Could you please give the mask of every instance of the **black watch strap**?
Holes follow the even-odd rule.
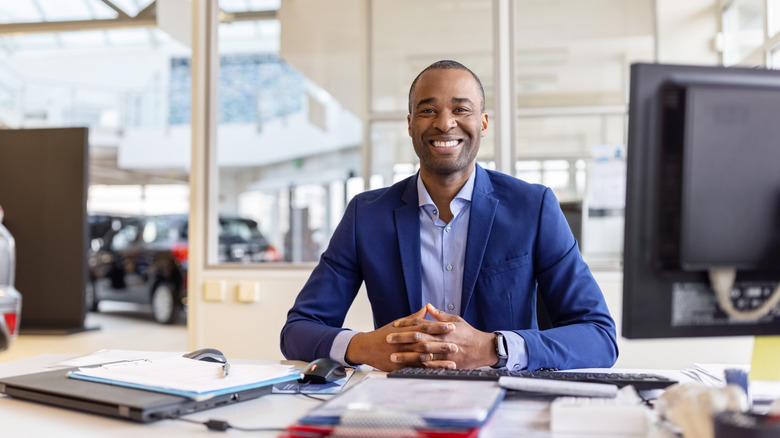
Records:
[[[505,338],[503,334],[499,332],[495,332],[496,336],[496,340],[495,351],[498,358],[498,362],[491,367],[493,368],[503,368],[506,366],[508,358],[507,347]]]

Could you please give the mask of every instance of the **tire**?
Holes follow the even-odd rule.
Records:
[[[88,281],[85,286],[84,298],[85,302],[85,308],[87,312],[97,312],[98,310],[99,298],[98,300],[97,296],[94,283],[92,281]]]
[[[161,324],[173,324],[177,321],[183,307],[176,291],[176,287],[172,283],[165,281],[159,281],[155,286],[152,292],[151,300],[153,317],[155,321]]]

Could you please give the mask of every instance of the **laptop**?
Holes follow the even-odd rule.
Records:
[[[204,400],[193,400],[187,397],[82,380],[67,377],[68,372],[78,368],[67,368],[30,374],[0,378],[0,393],[14,398],[83,411],[95,414],[146,423],[168,418],[174,418],[187,414],[256,398],[271,393],[273,384],[217,396]]]

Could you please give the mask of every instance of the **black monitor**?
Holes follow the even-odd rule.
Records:
[[[627,159],[622,336],[629,338],[654,338],[780,334],[780,312],[775,306],[765,305],[780,284],[780,71],[748,68],[644,64],[635,64],[631,66]],[[723,302],[718,302],[711,280],[713,270],[737,273],[734,282],[720,288]],[[773,309],[763,316],[744,316],[762,307]]]

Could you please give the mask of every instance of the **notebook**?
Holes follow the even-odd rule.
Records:
[[[79,368],[69,368],[24,375],[0,378],[0,393],[19,399],[42,403],[111,417],[115,417],[145,423],[187,414],[256,398],[271,393],[273,383],[258,387],[215,396],[204,400],[195,400],[182,396],[68,378],[67,374]]]

